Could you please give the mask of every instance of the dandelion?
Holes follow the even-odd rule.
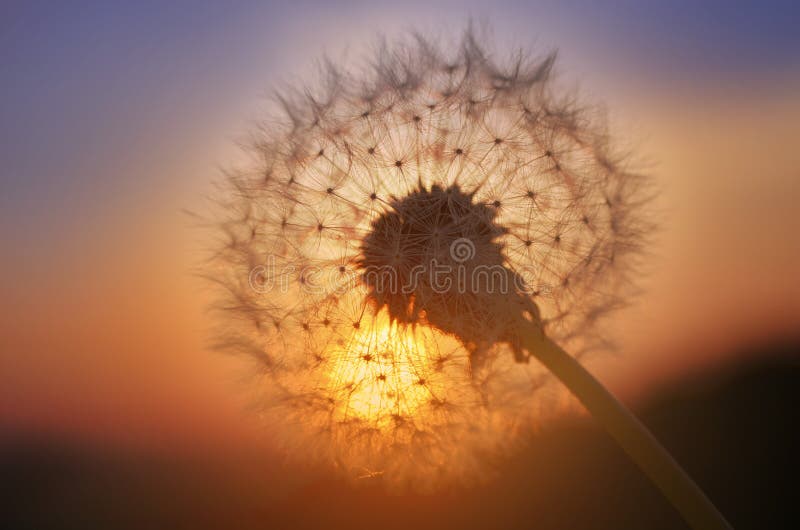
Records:
[[[538,57],[521,54],[505,64],[494,59],[470,29],[458,46],[446,48],[420,36],[381,47],[365,67],[351,71],[325,63],[320,87],[286,91],[278,97],[284,118],[259,129],[251,144],[253,166],[229,176],[219,197],[221,238],[205,275],[222,287],[218,308],[222,311],[219,348],[249,357],[257,369],[257,388],[263,414],[287,448],[304,457],[332,463],[352,476],[382,476],[395,483],[433,484],[488,474],[486,458],[508,448],[545,408],[537,397],[550,373],[559,378],[604,425],[694,525],[724,522],[707,500],[648,433],[575,359],[601,342],[603,316],[622,303],[631,290],[631,276],[647,235],[647,179],[629,170],[626,158],[613,150],[599,115],[553,87],[554,54]]]

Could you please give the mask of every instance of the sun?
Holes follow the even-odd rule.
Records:
[[[364,321],[343,344],[334,348],[328,359],[327,382],[328,390],[338,397],[336,414],[343,420],[354,419],[364,420],[380,428],[386,427],[399,420],[408,419],[420,414],[422,407],[435,398],[430,377],[433,364],[421,334],[409,326],[391,322],[385,313],[381,312],[368,323]]]

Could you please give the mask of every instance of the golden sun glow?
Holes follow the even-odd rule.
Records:
[[[341,404],[337,413],[344,419],[356,418],[368,421],[380,427],[387,426],[393,421],[418,414],[420,407],[431,400],[433,396],[428,375],[430,371],[431,362],[424,342],[413,329],[390,322],[382,312],[373,321],[354,330],[346,343],[331,352],[328,384],[331,391],[338,396]]]

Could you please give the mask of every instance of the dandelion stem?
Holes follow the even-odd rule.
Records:
[[[588,371],[574,358],[545,336],[540,329],[528,323],[522,336],[525,348],[557,377],[579,400],[592,415],[606,430],[678,511],[692,529],[699,530],[731,529],[731,526],[704,493],[646,427],[622,404]]]

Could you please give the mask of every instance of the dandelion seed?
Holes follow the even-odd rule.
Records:
[[[355,333],[380,334],[388,326],[407,328],[426,353],[445,361],[414,366],[415,380],[439,390],[410,417],[395,403],[393,413],[404,419],[403,426],[383,424],[384,442],[361,446],[355,467],[404,467],[389,461],[389,454],[418,439],[429,440],[418,449],[432,467],[423,473],[417,464],[406,463],[414,474],[442,476],[457,460],[474,461],[466,453],[503,442],[502,426],[520,425],[521,416],[533,415],[528,380],[537,375],[537,366],[513,367],[513,359],[524,359],[513,331],[503,329],[505,316],[481,293],[456,294],[459,278],[453,275],[450,289],[438,289],[427,273],[433,261],[442,267],[463,266],[462,289],[476,276],[482,289],[499,288],[491,279],[505,286],[504,295],[527,307],[550,337],[577,352],[591,347],[598,316],[617,305],[646,225],[637,212],[645,180],[610,162],[616,159],[591,112],[559,97],[551,87],[552,55],[539,58],[520,56],[507,66],[494,62],[469,31],[458,51],[450,56],[425,39],[384,47],[368,69],[354,73],[327,66],[322,91],[304,90],[281,96],[287,126],[266,132],[253,144],[258,159],[270,162],[254,169],[254,174],[271,176],[267,183],[243,174],[231,180],[235,191],[226,206],[226,228],[238,239],[238,225],[252,227],[251,237],[217,253],[228,295],[246,303],[231,305],[234,319],[224,324],[259,344],[277,362],[264,382],[265,403],[279,416],[300,426],[289,430],[298,436],[323,431],[333,438],[345,438],[371,423],[369,416],[345,420],[325,409],[330,397],[338,408],[348,409],[349,394],[322,384],[330,367],[310,362],[316,353],[329,360],[340,342],[351,343]],[[243,281],[257,258],[270,255],[292,272],[282,292],[249,289]],[[469,241],[474,247],[469,261],[457,262],[449,252],[455,240]],[[398,347],[392,369],[381,375],[396,387],[405,362]],[[341,448],[321,441],[326,456],[349,465],[345,453],[359,444]],[[436,457],[450,438],[461,448],[450,461]],[[322,284],[312,290],[309,270],[321,271]],[[433,399],[451,404],[445,416],[432,408]],[[620,197],[615,208],[599,210],[611,195]],[[555,151],[564,172],[551,173]],[[535,306],[526,301],[531,294],[543,292]],[[477,433],[468,444],[462,434],[468,431]],[[270,329],[260,325],[265,319],[277,323]],[[377,356],[371,349],[354,357]],[[584,261],[590,252],[594,259],[591,268]],[[449,151],[455,158],[434,156]],[[426,108],[424,118],[413,109]],[[592,227],[582,220],[592,216]]]

